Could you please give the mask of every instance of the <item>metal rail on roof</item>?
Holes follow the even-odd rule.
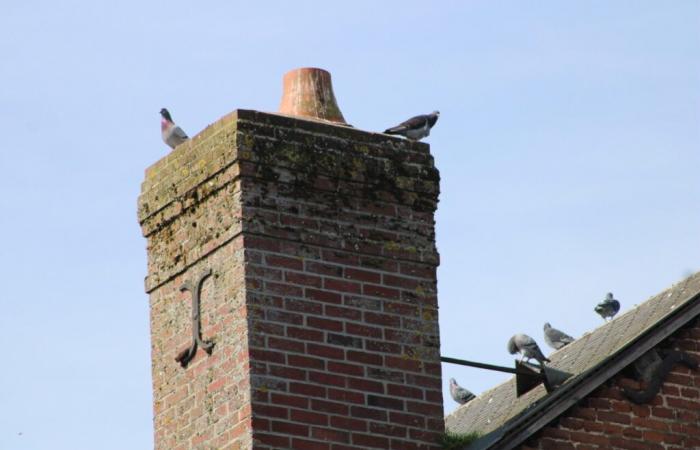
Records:
[[[443,362],[466,366],[474,367],[478,368],[509,373],[516,374],[518,373],[517,369],[511,368],[509,367],[499,366],[471,361],[448,357],[441,356],[441,361]]]
[[[546,366],[536,366],[516,360],[515,363],[515,368],[506,367],[454,358],[441,356],[441,361],[447,363],[509,373],[516,374],[516,395],[519,397],[542,383],[548,392],[552,392],[558,386],[571,376],[571,374]]]

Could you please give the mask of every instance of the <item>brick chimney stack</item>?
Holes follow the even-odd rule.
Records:
[[[145,288],[150,296],[155,449],[357,450],[364,449],[440,449],[436,443],[444,428],[439,351],[434,215],[440,181],[427,145],[325,122],[239,109],[215,123],[147,169],[138,206],[138,218],[148,243],[148,274]],[[328,89],[315,90],[326,102],[333,96],[328,75]],[[345,122],[333,98],[337,114],[319,118]]]

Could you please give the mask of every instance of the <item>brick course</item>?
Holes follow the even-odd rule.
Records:
[[[139,202],[139,219],[148,242],[148,274],[145,286],[150,295],[153,354],[154,410],[157,448],[238,449],[433,449],[443,426],[436,283],[437,256],[433,216],[437,203],[439,178],[427,145],[336,126],[249,111],[237,111],[216,123],[148,169]],[[180,293],[179,286],[209,267],[215,274],[205,282],[201,302],[203,338],[216,342],[211,357],[201,351],[184,370],[173,359],[191,341],[189,293]]]
[[[693,371],[678,363],[665,380],[660,391],[650,403],[639,405],[629,401],[623,394],[622,387],[640,389],[640,384],[621,373],[599,388],[566,413],[534,435],[521,449],[525,450],[536,449],[578,449],[673,450],[700,449],[700,371]],[[700,318],[696,318],[661,344],[660,348],[684,350],[700,361]]]

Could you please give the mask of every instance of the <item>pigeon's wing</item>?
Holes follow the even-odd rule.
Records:
[[[425,126],[425,123],[428,117],[424,115],[420,115],[411,118],[405,121],[394,127],[388,129],[384,132],[399,132],[412,129],[417,129]]]
[[[570,343],[574,341],[574,338],[567,334],[555,328],[551,328],[547,330],[546,334],[549,339],[554,342]]]
[[[596,312],[601,313],[605,312],[609,307],[609,305],[607,301],[602,301],[604,302],[600,302],[594,309]]]
[[[612,300],[611,303],[612,310],[616,313],[619,312],[620,308],[620,302],[616,300]]]
[[[620,305],[619,301],[613,299],[613,300],[606,299],[597,305],[595,309],[596,312],[601,315],[611,315],[609,314],[615,315],[618,311],[619,313]]]
[[[401,123],[399,126],[403,127],[406,129],[414,129],[424,127],[427,119],[428,121],[428,116],[424,115],[420,115],[411,118]]]
[[[456,394],[456,398],[460,400],[457,401],[463,404],[466,403],[476,397],[475,396],[475,395],[467,389],[460,387],[459,389],[458,387]]]
[[[172,131],[172,135],[185,140],[189,138],[185,132],[178,126],[177,125],[173,127]]]
[[[519,334],[515,336],[516,344],[516,345],[521,348],[526,347],[537,346],[536,341],[531,337],[527,335],[523,334]]]
[[[536,342],[532,337],[525,335],[520,335],[518,344],[520,348],[524,350],[525,354],[534,358],[541,362],[542,361],[549,361],[544,355]]]

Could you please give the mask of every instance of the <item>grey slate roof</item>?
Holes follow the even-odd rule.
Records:
[[[572,343],[550,355],[552,362],[549,366],[574,374],[571,378],[550,396],[556,396],[559,391],[565,391],[566,386],[579,382],[595,369],[597,370],[611,356],[627,348],[629,344],[652,331],[659,322],[671,316],[682,307],[687,307],[700,302],[700,271],[591,332],[584,335]],[[445,418],[447,429],[452,432],[463,433],[477,432],[483,435],[497,430],[501,432],[513,423],[519,421],[531,411],[535,410],[538,404],[545,402],[547,393],[541,385],[518,399],[515,394],[515,379],[513,378],[483,393],[468,403],[461,406]],[[476,445],[475,448],[489,448],[489,446]],[[687,317],[688,322],[694,317]]]

